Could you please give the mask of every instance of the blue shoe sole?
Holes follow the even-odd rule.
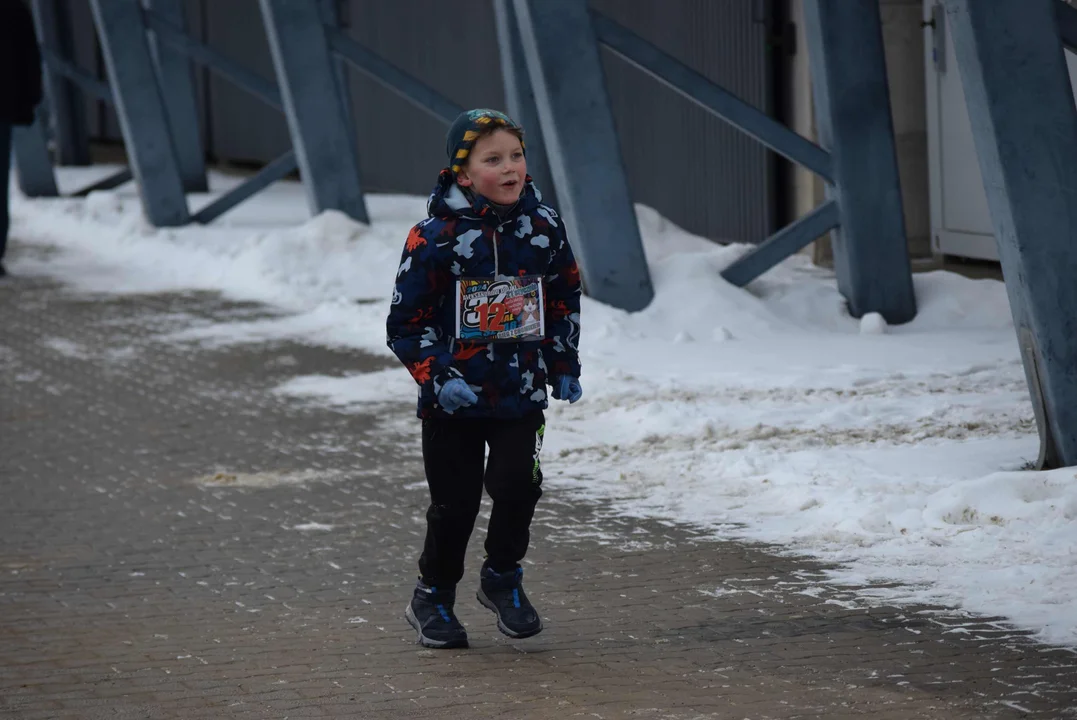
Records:
[[[433,649],[444,649],[469,648],[467,637],[458,640],[440,641],[428,637],[423,634],[421,626],[415,616],[409,603],[405,611],[405,618],[410,625],[416,630],[419,644],[425,647]]]
[[[523,631],[515,631],[505,625],[498,610],[496,605],[488,598],[480,587],[476,596],[479,602],[485,607],[493,612],[497,618],[497,626],[500,632],[509,637],[515,639],[523,639],[535,636],[543,630],[543,626],[541,620],[536,628]]]

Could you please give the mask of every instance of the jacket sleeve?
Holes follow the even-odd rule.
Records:
[[[579,356],[581,286],[579,270],[562,222],[556,230],[556,244],[545,279],[546,336],[541,347],[543,359],[547,367],[547,379],[552,384],[559,375],[568,375],[579,378],[581,371]]]
[[[441,388],[449,379],[463,376],[454,366],[449,339],[441,328],[438,319],[445,302],[451,302],[452,282],[447,268],[438,267],[435,246],[423,236],[421,223],[410,231],[397,273],[390,312],[387,321],[387,344],[421,387],[431,389],[435,398]]]

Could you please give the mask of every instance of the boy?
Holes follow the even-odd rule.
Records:
[[[543,623],[523,592],[520,562],[528,548],[530,523],[541,491],[540,451],[545,428],[543,411],[547,406],[547,382],[555,398],[575,403],[581,396],[579,350],[580,275],[560,216],[543,204],[527,173],[522,129],[501,112],[482,109],[461,114],[448,131],[446,148],[450,167],[443,169],[428,202],[428,218],[410,231],[399,269],[387,326],[387,343],[419,384],[418,416],[422,419],[423,460],[431,497],[424,548],[419,561],[420,577],[405,615],[423,646],[435,648],[467,647],[467,634],[453,613],[456,586],[463,576],[466,549],[480,506],[484,484],[493,502],[477,599],[496,614],[499,631],[516,639],[540,633]]]

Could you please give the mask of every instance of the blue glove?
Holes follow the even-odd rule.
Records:
[[[568,375],[561,375],[556,379],[552,389],[554,399],[567,401],[571,404],[579,400],[582,396],[583,392],[579,379]]]
[[[442,407],[446,412],[451,413],[460,408],[473,405],[479,400],[477,396],[463,379],[455,378],[445,383],[438,395],[438,399]]]

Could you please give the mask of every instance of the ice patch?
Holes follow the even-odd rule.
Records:
[[[223,471],[194,479],[194,483],[201,485],[219,487],[267,488],[282,486],[308,484],[314,482],[324,482],[340,480],[343,476],[342,471],[328,470],[303,470],[298,471],[274,472],[270,471],[254,473],[235,473]]]
[[[307,523],[299,524],[292,527],[293,530],[302,531],[332,531],[337,526],[330,524],[326,524],[315,522],[309,522]]]

